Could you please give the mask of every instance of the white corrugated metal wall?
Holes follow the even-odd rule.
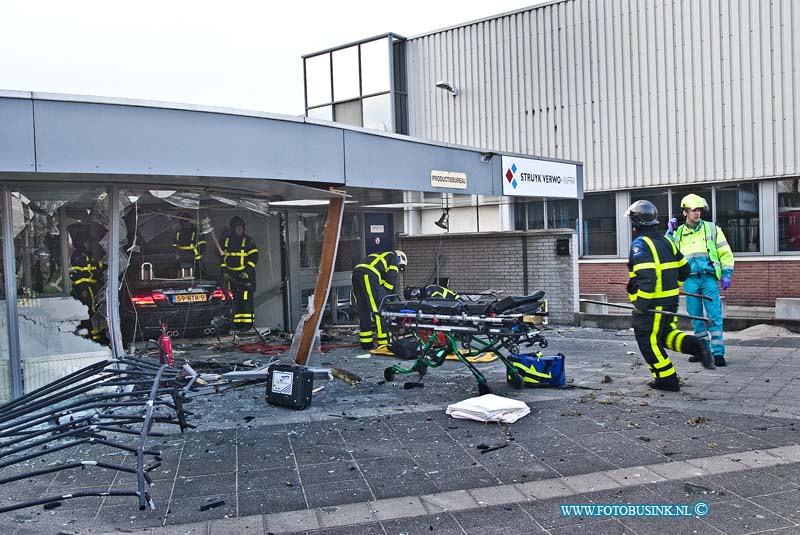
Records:
[[[596,191],[675,184],[800,175],[800,35],[800,2],[793,0],[568,0],[414,38],[408,41],[411,135],[484,148],[585,162],[585,190]],[[439,79],[449,81],[460,93],[455,97],[434,86]]]

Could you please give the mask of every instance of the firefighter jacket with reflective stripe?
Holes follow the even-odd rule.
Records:
[[[425,287],[423,294],[423,298],[437,299],[448,300],[460,300],[460,296],[456,293],[449,289],[442,286],[436,285],[429,285]]]
[[[259,257],[259,253],[254,241],[249,235],[244,234],[240,236],[233,235],[226,237],[223,243],[223,256],[221,268],[228,270],[232,276],[239,278],[255,279],[255,268]]]
[[[389,291],[394,291],[397,278],[399,272],[397,255],[392,251],[370,254],[364,262],[355,266],[354,271],[366,273],[374,273],[378,278],[379,284],[384,287]]]
[[[713,273],[718,280],[724,277],[731,277],[734,267],[734,259],[732,251],[722,230],[713,223],[700,220],[698,225],[692,228],[684,224],[678,227],[674,234],[668,236],[673,240],[689,263],[693,274]]]
[[[97,261],[82,248],[76,248],[71,255],[69,272],[72,285],[75,286],[82,284],[96,284],[99,278],[98,274],[103,266],[102,261]]]
[[[188,228],[183,228],[177,232],[173,245],[176,248],[181,251],[185,251],[193,255],[194,259],[198,261],[201,260],[206,249],[208,242],[198,235],[196,227],[191,224]]]
[[[641,312],[656,306],[678,305],[679,285],[690,275],[690,269],[687,261],[673,242],[656,232],[645,230],[633,240],[629,255],[629,281],[627,289],[630,298],[637,310]]]

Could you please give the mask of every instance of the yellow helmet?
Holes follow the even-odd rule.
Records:
[[[684,197],[681,201],[681,208],[688,210],[692,210],[700,208],[704,210],[709,210],[708,204],[704,198],[695,194],[689,194]]]

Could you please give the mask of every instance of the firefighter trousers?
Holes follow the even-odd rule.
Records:
[[[380,303],[387,293],[375,274],[358,271],[354,271],[352,277],[352,285],[353,299],[358,311],[359,321],[359,341],[365,345],[373,343],[373,326],[375,329],[375,338],[379,346],[388,344],[388,336],[379,314]]]
[[[87,319],[81,321],[79,327],[85,329],[89,333],[86,337],[98,342],[102,339],[100,335],[101,331],[95,324],[93,318],[96,312],[96,285],[91,283],[81,283],[74,286],[74,293],[80,302],[88,308],[89,315]]]
[[[667,316],[651,312],[640,313],[634,313],[632,324],[639,348],[653,375],[657,379],[665,378],[675,374],[676,372],[666,352],[666,349],[702,357],[702,345],[705,341],[695,336],[688,335],[677,329],[678,318],[674,316]],[[654,306],[654,310],[662,310],[673,313],[677,311],[677,305],[669,305],[667,306]]]
[[[244,280],[239,278],[233,278],[229,284],[229,288],[233,295],[233,327],[238,331],[246,331],[253,327],[254,320],[255,316],[254,311],[254,300],[256,288],[256,282],[249,279]]]

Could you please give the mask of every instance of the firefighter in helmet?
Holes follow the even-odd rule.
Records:
[[[101,341],[101,330],[93,325],[92,319],[97,311],[97,292],[100,287],[103,265],[103,261],[95,259],[92,250],[92,244],[90,235],[88,231],[82,230],[75,235],[74,249],[70,259],[70,265],[69,270],[72,287],[71,294],[88,308],[89,317],[81,322],[80,327],[86,330],[92,340],[97,342]]]
[[[176,249],[176,258],[178,262],[180,270],[188,269],[192,269],[192,275],[197,278],[204,278],[202,263],[202,259],[207,247],[207,242],[199,233],[197,227],[193,222],[193,218],[190,213],[185,212],[180,215],[180,227],[176,233],[173,245]]]
[[[680,286],[691,272],[687,261],[675,245],[658,231],[658,211],[650,201],[642,200],[633,203],[624,214],[631,220],[634,235],[629,254],[629,279],[627,291],[635,308],[632,314],[632,325],[639,348],[655,379],[649,386],[655,389],[679,392],[680,386],[676,371],[665,349],[669,349],[694,355],[706,368],[713,369],[714,365],[710,352],[703,340],[677,330],[677,316],[662,315],[660,311],[677,313]]]
[[[259,256],[259,251],[253,239],[245,231],[245,222],[240,216],[234,216],[230,221],[229,227],[230,233],[224,239],[222,248],[223,256],[220,268],[221,275],[233,295],[234,329],[238,331],[246,331],[253,327],[254,319],[254,300],[256,288],[256,266]]]
[[[404,270],[407,264],[407,257],[403,251],[396,250],[370,254],[363,263],[358,264],[353,268],[351,301],[359,316],[359,339],[362,348],[368,350],[373,348],[374,339],[379,346],[388,345],[388,334],[383,325],[379,313],[379,307],[382,300],[385,296],[394,293],[399,272]],[[375,336],[373,336],[373,326],[375,331]]]

